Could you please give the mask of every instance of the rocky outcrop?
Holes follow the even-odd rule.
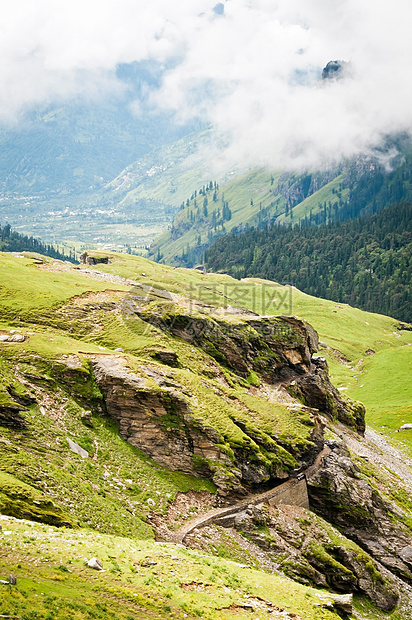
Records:
[[[119,423],[119,432],[124,439],[162,465],[171,469],[211,478],[223,492],[233,489],[240,490],[241,473],[225,452],[222,439],[215,429],[194,418],[187,401],[175,389],[166,387],[155,389],[148,387],[144,379],[124,368],[118,359],[110,357],[93,358],[93,369],[97,384],[103,393],[108,414]]]
[[[91,254],[87,252],[83,252],[80,257],[80,262],[83,264],[91,265],[104,264],[108,264],[110,261],[111,263],[110,256],[106,255],[100,255],[96,253]]]
[[[159,291],[143,286],[135,289],[128,299],[128,312],[135,313],[142,319],[155,326],[201,348],[218,362],[245,379],[254,371],[270,384],[284,383],[291,395],[309,407],[317,409],[332,419],[338,419],[363,434],[365,427],[365,408],[359,403],[351,403],[343,399],[330,381],[326,359],[312,356],[318,349],[318,335],[311,325],[300,319],[285,316],[261,317],[246,312],[224,316],[215,309],[191,302],[187,310],[176,302],[175,297],[166,291]]]
[[[27,422],[22,414],[22,408],[17,405],[9,404],[11,405],[0,405],[0,426],[17,429],[26,429],[28,426]]]
[[[241,320],[231,322],[218,317],[186,313],[177,308],[169,308],[165,311],[150,307],[136,310],[139,316],[153,325],[201,348],[218,362],[226,366],[244,378],[248,377],[251,371],[257,372],[270,383],[309,371],[311,364],[311,356],[317,346],[317,334],[307,323],[292,317],[245,317]]]
[[[312,364],[311,372],[305,374],[297,377],[290,382],[287,388],[290,394],[308,406],[316,408],[323,412],[331,419],[337,419],[358,432],[363,435],[365,431],[365,408],[361,403],[348,401],[343,399],[336,388],[330,383],[327,361],[324,357],[312,357]]]
[[[16,429],[26,429],[28,424],[23,414],[27,411],[27,408],[36,401],[32,397],[22,391],[19,392],[10,385],[7,385],[4,396],[7,398],[7,401],[0,404],[0,425],[3,426]]]
[[[233,420],[244,434],[244,442],[239,444],[230,444],[216,430],[194,415],[189,403],[190,397],[185,388],[167,378],[154,368],[141,366],[141,374],[133,373],[125,364],[125,360],[116,356],[101,355],[92,357],[93,372],[97,384],[103,395],[107,413],[119,423],[119,432],[124,439],[156,461],[159,465],[212,479],[222,495],[231,493],[244,495],[248,486],[266,483],[270,480],[272,484],[288,477],[288,471],[296,467],[297,461],[285,447],[249,424]],[[311,417],[307,421],[311,428],[312,442],[299,450],[294,448],[301,464],[310,462],[317,450],[317,444],[321,442],[323,427],[316,412],[309,411]]]
[[[394,581],[386,570],[379,567],[372,557],[319,517],[305,509],[287,505],[273,506],[249,503],[240,512],[214,522],[225,528],[231,528],[231,532],[240,532],[244,538],[257,547],[273,568],[306,585],[313,585],[333,590],[340,593],[360,593],[366,596],[383,611],[390,611],[395,607],[398,600],[398,592]],[[208,539],[213,538],[213,530],[207,528],[202,538],[203,530],[199,530],[196,534],[189,533],[184,541],[188,544],[204,545]]]
[[[324,457],[323,467],[307,478],[308,489],[311,505],[317,513],[338,527],[350,538],[355,541],[372,556],[391,571],[407,582],[412,583],[412,567],[407,550],[412,545],[412,537],[409,530],[402,524],[403,516],[397,507],[386,500],[361,476],[359,470],[352,461],[348,450],[343,441],[327,440],[327,444],[331,450],[330,454]]]

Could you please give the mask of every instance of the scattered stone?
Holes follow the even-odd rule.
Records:
[[[16,585],[17,583],[17,577],[12,574],[10,574],[8,578],[9,584],[12,585]]]
[[[81,420],[84,425],[89,427],[92,428],[93,428],[93,424],[92,413],[90,410],[86,410],[82,412],[81,416]]]
[[[101,561],[98,559],[94,557],[87,562],[87,566],[93,569],[98,570],[103,570],[103,566]]]
[[[376,352],[372,349],[367,349],[365,352],[366,355],[371,356],[369,355],[374,355]]]
[[[145,558],[140,561],[140,566],[143,567],[149,567],[157,565],[157,561],[156,561],[151,558]]]
[[[26,338],[23,334],[11,333],[9,334],[0,334],[0,342],[23,342],[27,339]]]
[[[412,424],[410,423],[406,424],[405,424],[400,427],[400,430],[407,430],[412,429]]]
[[[114,350],[117,352],[124,352],[124,349],[120,347],[119,347]]]
[[[67,438],[68,444],[71,451],[79,455],[83,458],[87,458],[89,457],[89,453],[84,449],[76,443],[69,438]]]

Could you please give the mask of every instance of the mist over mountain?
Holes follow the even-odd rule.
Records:
[[[0,44],[3,61],[0,73],[0,121],[19,128],[29,112],[74,104],[113,102],[120,97],[127,117],[131,110],[147,124],[153,116],[167,112],[170,125],[195,119],[212,126],[227,137],[227,148],[213,152],[216,168],[230,168],[233,164],[262,165],[285,169],[321,168],[342,158],[370,152],[379,147],[388,135],[410,130],[412,126],[408,72],[412,46],[408,30],[412,9],[407,0],[399,0],[391,12],[383,2],[341,0],[331,8],[317,0],[240,1],[215,4],[207,0],[185,0],[176,7],[162,0],[156,0],[144,10],[128,0],[106,2],[103,7],[90,0],[85,4],[77,1],[57,7],[42,0],[34,4],[24,1],[8,7],[8,26]],[[351,64],[340,80],[321,80],[322,70],[336,58]],[[142,80],[141,74],[125,80],[122,67],[132,67],[142,63],[151,76]],[[157,132],[166,131],[161,122]]]
[[[118,175],[128,164],[164,143],[175,141],[190,131],[194,126],[179,126],[172,122],[169,113],[157,111],[136,114],[133,103],[146,89],[156,87],[159,80],[159,70],[154,64],[142,62],[118,66],[116,73],[119,87],[108,96],[85,99],[81,98],[38,106],[26,113],[19,123],[0,126],[0,191],[23,193],[79,193],[98,189]]]

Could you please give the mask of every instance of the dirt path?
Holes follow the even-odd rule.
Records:
[[[386,468],[400,476],[405,484],[412,489],[412,460],[391,445],[381,436],[368,427],[363,439],[342,424],[338,423],[332,425],[334,431],[348,446],[354,453]],[[183,543],[186,536],[196,529],[206,526],[224,517],[234,515],[243,511],[249,506],[269,501],[297,484],[299,480],[295,478],[289,480],[266,492],[256,495],[251,495],[239,502],[227,507],[213,509],[195,517],[187,522],[176,531],[170,533],[170,542]],[[324,447],[317,457],[314,463],[306,470],[301,473],[308,477],[312,475],[322,467],[323,458],[331,451],[328,447]]]
[[[197,516],[186,523],[175,532],[170,532],[170,542],[183,543],[186,536],[194,530],[212,523],[221,518],[239,513],[245,510],[248,506],[266,502],[280,495],[301,482],[301,476],[312,475],[322,467],[323,458],[330,453],[329,447],[324,447],[322,451],[317,456],[314,463],[300,474],[298,478],[290,479],[268,491],[255,495],[251,495],[240,502],[227,507],[214,509]]]

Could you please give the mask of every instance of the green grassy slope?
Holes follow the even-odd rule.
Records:
[[[223,619],[251,617],[249,611],[237,603],[247,598],[268,600],[303,619],[336,618],[336,613],[320,608],[315,592],[291,581],[172,546],[153,543],[152,514],[162,515],[179,493],[198,492],[211,504],[216,488],[211,481],[162,468],[119,437],[117,426],[99,410],[102,396],[90,373],[90,355],[120,355],[136,373],[148,366],[163,372],[164,368],[152,358],[158,347],[177,352],[181,367],[173,369],[173,380],[183,386],[193,414],[218,430],[227,450],[251,440],[232,421],[239,420],[257,430],[270,442],[275,431],[286,445],[282,458],[291,459],[286,449],[307,444],[309,430],[305,416],[283,404],[266,401],[264,395],[256,396],[254,380],[241,382],[225,370],[226,385],[216,373],[216,366],[202,350],[173,337],[124,312],[113,310],[126,302],[129,289],[116,275],[208,304],[243,307],[264,315],[295,314],[310,321],[318,330],[335,379],[352,397],[362,390],[362,400],[368,405],[369,425],[383,424],[375,415],[406,419],[410,415],[411,387],[407,381],[412,341],[412,332],[399,331],[394,320],[305,295],[295,289],[260,280],[237,281],[227,276],[161,265],[139,257],[110,253],[111,263],[97,265],[95,270],[107,274],[107,279],[91,279],[83,265],[78,269],[46,259],[0,253],[1,286],[0,293],[0,334],[15,332],[25,334],[25,342],[0,342],[0,406],[10,405],[10,395],[19,395],[27,428],[15,429],[0,427],[0,512],[19,518],[28,517],[44,524],[2,520],[0,578],[13,571],[19,578],[18,588],[4,588],[0,614],[18,613],[25,618],[110,618],[114,597],[119,618],[178,617]],[[98,574],[83,565],[90,555],[101,558],[107,572]],[[89,452],[87,460],[68,449],[68,438]],[[176,516],[176,527],[191,515],[184,512]],[[268,607],[258,608],[259,618],[269,618]],[[51,528],[57,523],[75,526],[73,530]],[[80,360],[80,366],[68,371],[70,359]],[[391,379],[384,391],[381,386],[387,376]],[[390,618],[399,620],[396,611]]]
[[[261,168],[257,168],[234,176],[231,180],[221,182],[217,191],[206,189],[206,195],[201,193],[202,187],[198,188],[195,196],[193,184],[190,193],[183,197],[184,206],[174,218],[171,228],[162,235],[156,238],[150,249],[149,256],[168,264],[174,265],[191,266],[200,261],[204,251],[214,239],[233,230],[243,230],[248,227],[257,226],[262,222],[275,221],[279,223],[298,223],[300,219],[323,214],[326,204],[329,210],[328,217],[334,216],[347,197],[348,190],[342,188],[342,175],[337,176],[328,182],[329,176],[320,174],[311,176],[280,173]],[[308,192],[309,181],[320,189],[313,188],[311,195],[304,199],[305,192]],[[231,211],[231,218],[226,218],[223,213],[224,202]],[[207,199],[207,214],[203,208],[205,195]],[[305,177],[308,181],[305,185]]]
[[[345,200],[349,191],[348,189],[342,189],[342,185],[343,175],[339,175],[334,179],[306,198],[292,209],[287,216],[285,212],[276,218],[276,223],[281,224],[298,222],[305,219],[305,216],[309,218],[311,213],[314,216],[322,211],[325,204],[333,208],[338,208],[340,200]]]
[[[156,618],[203,618],[207,620],[246,620],[254,610],[262,620],[271,618],[277,609],[285,620],[303,618],[307,620],[338,620],[339,616],[336,612],[321,608],[318,593],[314,590],[275,575],[270,575],[224,559],[216,558],[168,544],[158,544],[85,531],[68,531],[21,521],[3,519],[2,550],[0,561],[0,578],[7,578],[11,571],[18,577],[17,585],[13,587],[2,586],[0,614],[26,618],[65,620],[69,618],[80,620],[94,618],[104,620],[115,617],[124,620],[146,620]],[[104,572],[98,572],[85,566],[85,562],[94,556],[102,560]],[[30,564],[30,574],[22,565]]]
[[[43,524],[2,520],[0,578],[13,571],[19,578],[18,588],[4,588],[0,614],[18,613],[28,620],[35,611],[38,618],[108,618],[113,612],[111,601],[116,596],[118,618],[179,617],[221,619],[250,617],[250,612],[239,606],[237,601],[258,596],[303,619],[336,618],[336,613],[319,608],[315,592],[300,585],[219,559],[154,543],[151,517],[164,514],[179,493],[198,492],[210,506],[216,489],[211,481],[161,467],[119,437],[117,425],[99,410],[103,398],[90,371],[90,355],[119,355],[139,374],[145,367],[164,372],[165,368],[152,358],[159,347],[177,352],[181,367],[173,369],[173,381],[182,386],[195,417],[216,428],[223,439],[222,449],[250,445],[250,439],[233,420],[249,425],[270,443],[275,432],[286,446],[280,456],[293,466],[292,448],[307,445],[309,429],[304,413],[255,393],[256,377],[240,382],[226,369],[226,385],[216,373],[216,366],[203,351],[115,308],[127,303],[129,288],[118,276],[146,285],[211,305],[243,307],[263,315],[296,315],[310,321],[318,331],[336,384],[366,404],[369,424],[402,442],[401,447],[412,452],[412,440],[393,431],[412,414],[410,377],[412,332],[399,330],[395,320],[306,295],[295,289],[256,279],[237,281],[228,276],[165,266],[140,257],[109,253],[112,263],[76,268],[36,256],[0,254],[1,285],[0,294],[0,334],[15,332],[25,334],[25,342],[0,342],[0,406],[9,406],[17,394],[27,428],[15,429],[0,427],[0,513],[28,518]],[[107,572],[98,574],[83,565],[92,556],[100,557]],[[244,551],[229,546],[215,553],[236,553],[238,561],[250,563]],[[86,450],[90,458],[83,458],[69,449],[68,438]],[[176,515],[176,528],[192,515],[187,509]],[[86,273],[92,269],[106,274],[107,279],[91,279]],[[80,366],[68,371],[69,360],[80,360]],[[259,609],[259,618],[269,618],[268,607]],[[55,524],[73,526],[72,530],[51,528]],[[380,618],[380,613],[373,609],[371,617]],[[395,611],[391,620],[400,620]]]
[[[221,185],[217,191],[212,190],[207,192],[207,213],[204,212],[203,205],[205,196],[199,195],[189,200],[189,205],[180,210],[173,222],[172,228],[156,239],[150,250],[150,256],[155,256],[160,253],[163,263],[176,265],[185,264],[186,259],[183,255],[188,253],[188,246],[195,251],[195,257],[188,261],[192,263],[199,260],[204,249],[216,237],[230,231],[237,226],[240,230],[247,225],[253,226],[285,210],[285,202],[282,196],[274,196],[272,190],[279,178],[280,174],[275,176],[263,169],[256,169],[247,172]],[[227,203],[231,213],[231,219],[222,219],[223,201]]]
[[[275,222],[279,224],[296,224],[307,218],[311,224],[317,225],[338,219],[342,221],[364,215],[369,215],[391,204],[410,199],[412,183],[410,148],[399,143],[399,152],[403,152],[403,160],[399,157],[392,162],[393,172],[388,172],[378,160],[363,158],[343,162],[341,166],[324,172],[284,172],[256,169],[241,174],[238,170],[231,180],[221,180],[217,203],[211,204],[207,216],[202,211],[203,196],[192,196],[201,186],[192,186],[184,198],[185,208],[177,214],[169,231],[156,238],[149,256],[159,261],[159,254],[165,263],[190,267],[200,262],[203,253],[213,240],[231,230],[244,230],[249,226],[256,226],[263,222]],[[222,195],[232,212],[232,218],[219,220],[217,209],[222,209]],[[212,213],[216,210],[217,226]],[[202,183],[210,182],[207,177]]]
[[[311,297],[292,287],[285,287],[269,281],[254,279],[239,281],[222,274],[204,274],[195,270],[177,269],[164,265],[158,265],[144,258],[121,256],[114,264],[98,266],[104,271],[122,274],[127,277],[141,277],[141,272],[145,273],[144,282],[157,287],[163,286],[177,293],[191,294],[206,303],[214,303],[220,305],[238,305],[262,314],[291,314],[299,316],[310,322],[318,331],[320,338],[329,348],[320,350],[328,359],[334,381],[347,394],[362,401],[367,407],[367,423],[380,430],[383,424],[389,425],[385,430],[393,440],[403,440],[412,451],[412,432],[395,433],[399,419],[412,422],[412,384],[409,379],[412,356],[412,332],[398,329],[399,322],[389,317],[365,312],[347,305]],[[368,355],[368,350],[376,353]]]
[[[113,278],[104,281],[88,278],[86,273],[63,264],[21,255],[0,254],[0,266],[2,273],[0,334],[11,334],[16,331],[25,335],[25,342],[0,342],[0,406],[13,407],[13,394],[19,396],[28,428],[18,432],[20,451],[13,450],[14,430],[5,429],[0,449],[2,456],[0,469],[33,488],[24,502],[36,491],[47,492],[57,504],[69,512],[75,521],[107,531],[111,528],[122,534],[151,535],[143,522],[153,505],[164,511],[179,491],[198,490],[214,493],[214,484],[188,475],[166,472],[116,436],[116,428],[101,414],[102,396],[93,379],[90,368],[90,355],[116,355],[119,348],[129,367],[141,374],[148,363],[153,371],[163,372],[163,366],[152,358],[158,348],[173,350],[179,355],[180,367],[174,370],[173,379],[181,385],[194,416],[217,429],[221,439],[221,449],[232,455],[232,446],[243,447],[269,468],[272,462],[283,469],[296,466],[295,453],[311,445],[307,414],[250,394],[250,383],[233,379],[227,370],[227,384],[221,384],[216,364],[207,354],[127,313],[127,287]],[[191,295],[191,272],[158,265],[136,257],[113,255],[114,263],[103,267],[114,274],[147,281],[157,282],[157,288],[166,288]],[[290,449],[280,448],[269,456],[236,424],[237,419],[273,445],[276,432]],[[68,438],[80,444],[94,457],[85,461],[68,449]],[[16,516],[23,514],[14,500],[4,500],[7,511]],[[84,427],[84,410],[93,411],[93,428]],[[66,361],[71,355],[76,362],[74,369],[68,370]],[[147,376],[146,380],[155,390],[159,387]],[[121,507],[125,492],[127,509]],[[73,485],[74,471],[77,477],[77,484]],[[108,482],[110,475],[116,482]]]

